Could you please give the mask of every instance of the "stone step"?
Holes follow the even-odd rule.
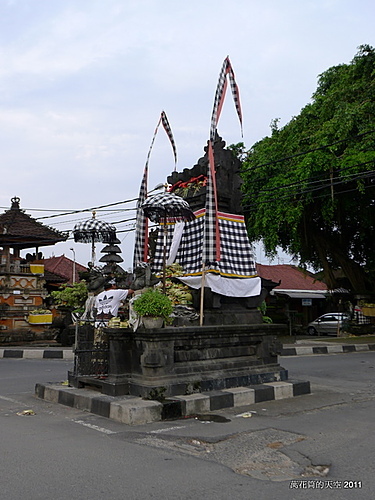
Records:
[[[162,420],[187,417],[231,407],[241,407],[267,401],[289,398],[310,393],[310,383],[306,381],[288,380],[290,381],[271,382],[245,387],[240,387],[173,397],[163,401],[147,400],[134,396],[107,396],[91,389],[79,389],[59,384],[36,384],[35,391],[36,396],[49,402],[61,404],[96,414],[129,425],[140,425]]]

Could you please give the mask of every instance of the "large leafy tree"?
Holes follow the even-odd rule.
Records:
[[[252,241],[262,240],[267,254],[272,256],[278,247],[298,258],[302,264],[310,265],[316,270],[323,269],[328,286],[335,287],[335,270],[340,269],[349,280],[352,290],[358,293],[374,291],[375,267],[375,178],[374,174],[375,150],[375,49],[366,45],[361,47],[351,62],[330,68],[319,77],[317,89],[308,105],[284,127],[279,128],[277,119],[271,125],[272,134],[254,145],[247,153],[243,165],[244,191],[244,207],[247,218],[249,236]]]

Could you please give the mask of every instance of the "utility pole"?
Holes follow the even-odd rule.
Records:
[[[72,284],[74,284],[75,283],[76,269],[75,251],[73,248],[72,248],[69,249],[73,252],[73,259],[72,276]]]

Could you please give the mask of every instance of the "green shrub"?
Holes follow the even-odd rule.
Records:
[[[72,309],[76,309],[84,307],[86,300],[88,296],[87,286],[85,281],[81,281],[72,285],[66,284],[62,285],[61,290],[50,292],[54,302],[57,306],[65,306]]]
[[[156,289],[151,288],[135,299],[133,303],[133,307],[136,313],[140,316],[162,317],[162,318],[167,321],[173,310],[172,304],[170,299],[160,291]]]

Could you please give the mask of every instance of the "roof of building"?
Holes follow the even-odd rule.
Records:
[[[280,284],[273,290],[304,290],[313,291],[315,290],[324,291],[328,290],[327,285],[313,277],[309,272],[297,267],[297,266],[283,264],[281,265],[272,265],[256,264],[256,268],[259,276],[263,278],[271,280]]]
[[[46,282],[50,285],[52,284],[56,286],[59,286],[63,284],[66,284],[67,282],[66,278],[60,276],[45,269],[44,271],[44,275],[43,276]]]
[[[21,249],[51,245],[67,239],[68,234],[60,232],[37,221],[20,209],[20,200],[17,196],[11,199],[12,204],[11,208],[0,215],[0,246],[6,246],[15,247]]]
[[[86,267],[70,259],[64,255],[59,256],[55,256],[48,258],[43,259],[43,263],[45,267],[45,270],[64,279],[68,282],[72,283],[73,268],[75,264],[75,282],[79,282],[79,272],[87,271]]]

